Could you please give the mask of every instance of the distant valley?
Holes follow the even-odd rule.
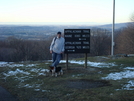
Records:
[[[14,37],[30,40],[42,40],[47,39],[51,36],[56,34],[58,31],[62,31],[60,32],[64,33],[64,29],[85,29],[100,28],[106,29],[110,31],[111,31],[112,27],[112,24],[107,24],[105,25],[92,26],[90,25],[91,26],[87,25],[42,25],[38,26],[32,25],[0,25],[0,40],[3,40],[11,36],[16,36]],[[119,29],[121,28],[128,27],[126,26],[130,23],[118,23],[115,25],[115,29]]]

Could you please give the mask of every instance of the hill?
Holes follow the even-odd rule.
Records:
[[[129,22],[125,23],[117,23],[115,24],[115,28],[116,30],[122,28],[126,27],[131,23]],[[106,25],[94,26],[97,27],[105,29],[110,29],[108,30],[112,29],[112,24],[106,24]]]

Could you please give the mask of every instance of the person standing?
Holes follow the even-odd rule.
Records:
[[[52,61],[53,61],[51,65],[52,67],[56,68],[60,61],[62,57],[62,55],[64,52],[64,45],[65,39],[61,36],[61,32],[57,32],[57,36],[53,38],[53,39],[50,46],[50,52],[52,55]]]

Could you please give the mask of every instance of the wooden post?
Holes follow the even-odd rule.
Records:
[[[66,55],[66,67],[68,70],[68,52]]]
[[[87,68],[87,53],[85,53],[85,68]]]

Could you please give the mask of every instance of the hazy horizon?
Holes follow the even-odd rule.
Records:
[[[0,22],[0,25],[85,25],[90,26],[99,25],[103,25],[112,24],[112,22],[110,23],[111,22],[107,23],[103,23],[91,22]],[[121,22],[124,23],[129,23],[127,22]],[[117,23],[116,23],[114,24],[119,24]]]

